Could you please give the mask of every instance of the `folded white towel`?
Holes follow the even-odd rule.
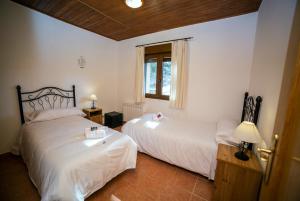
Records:
[[[91,128],[85,128],[85,137],[88,139],[93,139],[104,138],[106,135],[106,129],[104,128],[97,128],[97,129],[92,131]]]

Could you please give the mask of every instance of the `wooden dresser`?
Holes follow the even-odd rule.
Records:
[[[214,201],[257,201],[258,199],[259,192],[262,175],[261,167],[258,160],[255,155],[256,154],[251,154],[249,161],[244,161],[237,159],[233,154],[238,151],[237,147],[221,144],[220,143],[218,147],[217,160],[217,166],[215,178],[215,188]]]
[[[102,124],[103,120],[102,122],[103,117],[102,114],[102,109],[98,108],[93,109],[89,108],[85,108],[84,110],[83,108],[83,112],[87,115],[86,118],[90,120],[99,124]]]

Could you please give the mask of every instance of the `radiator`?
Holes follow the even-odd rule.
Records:
[[[123,108],[124,121],[128,121],[132,119],[136,118],[140,116],[144,113],[144,104],[142,103],[123,103],[123,107],[122,110]]]

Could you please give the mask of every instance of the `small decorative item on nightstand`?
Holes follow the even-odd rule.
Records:
[[[247,150],[249,143],[258,143],[262,140],[261,139],[260,135],[254,123],[253,122],[245,121],[244,121],[235,129],[234,136],[242,141],[241,142],[241,143],[239,151],[235,153],[235,157],[241,160],[245,161],[249,160],[249,158],[245,153],[246,149]]]
[[[95,101],[97,101],[97,96],[94,94],[93,93],[90,97],[90,98],[92,101],[92,105],[91,109],[96,109],[95,105]]]
[[[97,123],[102,124],[102,109],[98,108],[93,109],[89,108],[85,108],[84,110],[83,108],[83,112],[87,115],[86,118]]]

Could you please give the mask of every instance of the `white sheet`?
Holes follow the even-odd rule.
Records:
[[[58,119],[24,125],[20,138],[20,148],[22,156],[28,168],[29,174],[31,179],[37,188],[43,201],[51,201],[55,200],[66,201],[81,201],[106,184],[111,179],[127,169],[136,167],[137,147],[136,143],[129,137],[111,129],[108,130],[108,136],[102,139],[86,139],[84,135],[84,128],[92,126],[101,126],[79,116],[71,116]]]
[[[216,160],[217,144],[215,140],[216,124],[212,123],[187,122],[171,119],[166,117],[160,121],[155,121],[151,118],[153,114],[146,114],[140,118],[134,119],[128,122],[123,126],[122,131],[123,132],[131,137],[138,145],[138,150],[159,159],[163,160],[167,162],[201,174],[208,177],[210,179],[214,179],[216,164]]]

